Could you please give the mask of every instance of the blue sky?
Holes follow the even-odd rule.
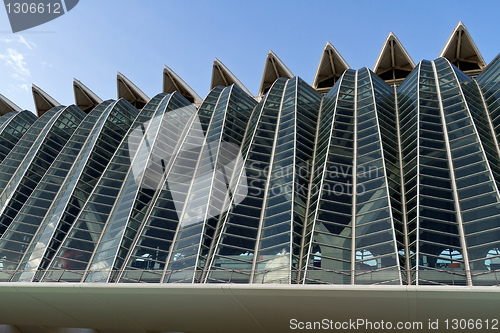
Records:
[[[500,21],[498,17],[500,2],[496,1],[341,1],[198,1],[143,0],[80,0],[79,4],[65,15],[38,27],[16,34],[11,33],[5,9],[0,8],[0,92],[24,109],[34,110],[30,84],[35,83],[64,105],[74,103],[72,81],[75,76],[103,99],[116,98],[116,72],[120,71],[151,97],[161,92],[163,65],[167,65],[180,76],[203,98],[209,91],[213,58],[217,57],[256,95],[258,90],[267,52],[270,48],[279,56],[293,73],[311,84],[325,44],[329,40],[354,70],[366,66],[372,69],[385,39],[391,30],[396,34],[415,62],[425,59],[436,59],[456,24],[463,20],[486,61],[490,62],[500,51]]]

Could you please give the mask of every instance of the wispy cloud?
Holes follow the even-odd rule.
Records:
[[[31,50],[35,47],[36,47],[36,44],[30,41],[27,41],[22,35],[18,35],[19,39],[18,40],[19,43],[24,44],[27,48]]]
[[[25,60],[25,56],[17,51],[16,49],[8,48],[6,54],[0,54],[0,60],[12,70],[14,72],[10,76],[14,79],[20,81],[24,81],[30,77],[31,75],[30,71],[27,67],[26,61]]]
[[[9,92],[20,91],[25,92],[29,92],[30,90],[30,86],[27,84],[19,84],[15,85],[13,84],[9,84],[8,87]]]
[[[5,69],[4,71],[4,75],[8,76],[13,80],[8,86],[8,90],[21,91],[29,90],[29,86],[31,78],[31,72],[29,68],[27,59],[32,51],[36,46],[36,44],[28,40],[21,35],[10,37],[0,37],[0,66],[3,65]]]
[[[10,43],[14,42],[14,39],[13,38],[3,37],[1,39],[0,37],[0,42],[3,43]]]
[[[29,50],[31,50],[37,46],[34,42],[29,41],[26,39],[21,35],[16,35],[18,36],[10,37],[0,37],[0,43],[5,44],[10,44],[14,43],[19,44],[26,46]]]
[[[40,63],[42,68],[53,67],[52,64],[49,63],[45,61],[43,61]]]

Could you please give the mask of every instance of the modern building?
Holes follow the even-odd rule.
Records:
[[[117,73],[118,100],[102,100],[81,82],[74,79],[75,105],[63,106],[34,84],[33,93],[38,117],[0,96],[0,261],[0,305],[10,309],[0,316],[5,332],[30,332],[39,326],[51,332],[67,332],[62,327],[94,329],[100,332],[137,331],[234,332],[237,323],[241,332],[287,331],[292,315],[328,316],[328,296],[344,300],[333,307],[337,319],[352,319],[353,310],[370,311],[373,320],[390,312],[389,317],[426,320],[438,311],[441,320],[474,307],[482,311],[478,319],[496,313],[500,270],[500,54],[487,66],[465,26],[460,21],[436,60],[415,63],[393,32],[388,35],[373,69],[352,70],[332,44],[325,45],[312,86],[293,74],[272,50],[267,56],[259,92],[255,97],[219,59],[214,60],[210,93],[203,99],[168,67],[164,68],[163,92],[149,98],[123,74]],[[217,304],[233,318],[222,324],[211,304]],[[270,312],[281,304],[290,314],[281,311],[274,319]],[[458,312],[454,299],[459,297],[467,306]],[[165,324],[158,306],[170,311]],[[373,310],[382,299],[391,304]],[[137,300],[137,310],[130,309],[130,299]],[[27,316],[25,311],[41,312],[40,316]],[[109,316],[99,318],[98,309]],[[57,310],[43,310],[46,305]]]

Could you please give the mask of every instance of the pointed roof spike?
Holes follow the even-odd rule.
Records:
[[[4,115],[10,112],[21,112],[22,110],[21,108],[7,98],[1,94],[0,95],[0,116],[3,115]]]
[[[215,58],[214,60],[212,72],[211,85],[210,90],[217,86],[229,86],[234,84],[241,88],[246,93],[253,98],[253,95],[241,82],[219,59]]]
[[[148,96],[143,92],[133,83],[129,79],[119,72],[117,74],[117,83],[118,99],[123,98],[129,102],[133,105],[138,109],[142,109],[147,103],[150,100]]]
[[[386,39],[372,71],[386,81],[392,82],[394,84],[401,82],[416,66],[414,62],[404,47],[395,34],[391,31]]]
[[[37,112],[38,117],[40,117],[46,112],[53,108],[54,107],[62,105],[44,91],[40,88],[34,84],[32,84],[32,91],[34,100],[35,108]]]
[[[346,69],[350,69],[350,67],[344,59],[331,43],[327,42],[324,48],[313,82],[313,87],[314,89],[326,92],[330,90],[337,81],[342,75]]]
[[[178,76],[175,72],[165,65],[163,73],[163,93],[172,93],[176,91],[183,96],[188,100],[196,105],[201,105],[203,99],[183,80]]]
[[[269,50],[267,57],[261,82],[258,97],[260,98],[264,96],[270,88],[274,82],[276,80],[281,77],[288,79],[293,77],[292,73],[273,51]]]
[[[460,21],[456,26],[448,39],[439,56],[447,59],[456,66],[463,71],[481,71],[487,66],[480,52],[470,34],[464,24]]]
[[[75,104],[83,111],[88,114],[91,110],[99,104],[104,101],[82,83],[78,80],[75,77],[73,81],[73,85],[75,100]]]

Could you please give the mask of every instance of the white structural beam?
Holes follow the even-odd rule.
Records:
[[[117,74],[117,81],[118,99],[123,98],[129,102],[137,108],[140,109],[150,100],[148,96],[138,88],[135,84],[122,74],[119,71]]]
[[[373,72],[382,78],[387,81],[394,81],[404,79],[416,66],[413,60],[400,41],[394,33],[391,31],[386,39],[373,69]]]
[[[10,112],[18,112],[22,111],[22,109],[7,98],[4,96],[0,94],[0,116],[6,114]]]
[[[324,48],[316,73],[313,82],[313,88],[320,90],[330,90],[333,86],[342,75],[346,69],[350,69],[350,66],[348,64],[336,49],[330,42],[327,42]]]
[[[188,100],[196,105],[200,105],[203,101],[201,97],[180,77],[176,74],[173,70],[166,66],[164,66],[163,77],[163,93],[172,93],[176,91],[183,96]]]
[[[475,69],[483,69],[486,67],[486,63],[470,34],[464,24],[460,21],[457,25],[448,39],[439,56],[447,59],[462,70]]]
[[[288,79],[293,77],[292,73],[273,51],[269,50],[267,57],[261,82],[258,97],[261,98],[265,95],[272,85],[278,78],[282,77]]]
[[[83,112],[88,113],[95,107],[99,104],[103,102],[103,100],[81,82],[75,78],[74,78],[73,82],[73,86],[75,99],[75,105],[79,107]]]
[[[53,108],[54,107],[62,105],[44,91],[40,88],[34,84],[32,86],[32,91],[34,100],[35,108],[37,112],[38,117],[40,117],[46,112]]]
[[[211,85],[210,90],[217,86],[223,86],[227,87],[233,84],[237,85],[241,89],[250,96],[253,97],[253,95],[242,83],[219,59],[215,58],[214,60],[212,72]]]

